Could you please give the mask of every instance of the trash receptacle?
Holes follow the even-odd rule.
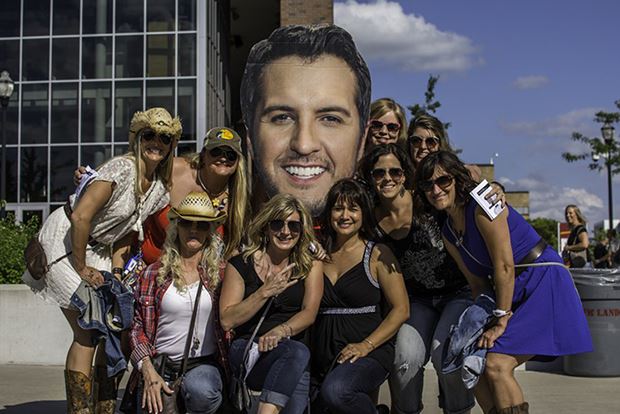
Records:
[[[580,295],[592,338],[594,352],[564,356],[564,370],[567,374],[585,376],[620,376],[620,269],[571,269],[571,274]]]

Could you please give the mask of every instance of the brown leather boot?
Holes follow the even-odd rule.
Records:
[[[522,404],[515,406],[504,408],[497,411],[498,414],[529,414],[529,404],[526,402],[522,403]]]
[[[107,371],[105,366],[95,366],[94,373],[94,390],[93,394],[94,404],[94,414],[114,414],[116,403],[118,390],[118,386],[122,377],[122,373],[114,377],[110,378],[107,375]]]
[[[67,403],[67,410],[68,414],[89,414],[93,413],[91,399],[92,389],[91,378],[81,372],[69,370],[65,370],[65,379]]]

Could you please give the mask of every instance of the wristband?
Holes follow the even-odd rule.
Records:
[[[371,349],[372,350],[376,349],[374,344],[370,339],[366,338],[362,341],[365,342],[370,345]]]
[[[512,311],[510,310],[506,310],[496,309],[492,311],[493,316],[497,318],[500,318],[505,316],[512,315]]]
[[[123,275],[124,269],[121,267],[114,267],[112,270],[112,274],[118,274]]]

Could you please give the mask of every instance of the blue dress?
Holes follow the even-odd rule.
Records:
[[[544,361],[557,356],[593,351],[592,342],[580,299],[568,270],[562,266],[550,265],[539,267],[528,267],[515,278],[512,306],[513,314],[504,333],[489,351],[512,355],[534,355],[533,359]],[[476,225],[475,218],[477,203],[472,199],[467,204],[465,210],[465,233],[458,237],[448,219],[443,228],[443,234],[447,240],[456,246],[464,263],[470,272],[479,277],[486,278],[493,275],[493,266],[485,242]],[[519,213],[509,206],[508,223],[514,263],[519,263],[538,242],[541,238]],[[562,263],[560,256],[548,245],[535,263],[552,262]]]

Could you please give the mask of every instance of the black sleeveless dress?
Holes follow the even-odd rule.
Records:
[[[371,334],[382,322],[382,306],[385,301],[380,287],[370,274],[370,258],[374,243],[368,242],[365,249],[363,260],[344,273],[334,284],[324,275],[324,291],[319,312],[311,333],[312,365],[313,376],[323,378],[328,372],[339,353],[348,343],[360,343]],[[377,360],[388,372],[393,364],[394,356],[394,345],[393,338],[371,352],[366,356]]]

